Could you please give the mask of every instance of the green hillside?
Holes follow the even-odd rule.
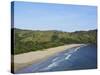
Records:
[[[18,29],[15,28],[11,30],[14,31],[14,51],[12,51],[12,54],[16,54],[28,52],[33,51],[41,50],[52,47],[60,46],[65,44],[78,43],[96,43],[97,41],[97,30],[83,31],[70,32],[69,34],[69,32],[65,32],[53,30],[49,31],[51,30],[47,31],[38,31],[26,30]]]

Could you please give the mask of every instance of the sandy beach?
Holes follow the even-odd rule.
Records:
[[[18,71],[16,70],[20,70],[20,69],[30,65],[33,63],[35,63],[45,59],[57,53],[61,52],[70,48],[77,47],[82,45],[84,44],[68,44],[70,45],[66,45],[52,48],[47,49],[40,51],[30,52],[16,55],[14,55],[14,61],[11,63],[14,63],[14,72]]]

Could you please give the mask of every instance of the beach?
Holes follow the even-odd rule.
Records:
[[[16,71],[28,66],[34,63],[38,62],[42,60],[44,60],[48,58],[53,55],[54,55],[63,51],[71,48],[76,47],[83,45],[84,44],[69,44],[67,45],[62,46],[51,48],[50,48],[42,50],[36,51],[25,53],[14,55],[14,61],[11,63],[14,63],[14,72],[16,72]]]

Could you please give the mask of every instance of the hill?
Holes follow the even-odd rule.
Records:
[[[12,51],[12,54],[18,54],[27,52],[41,50],[52,47],[60,46],[65,44],[80,43],[95,43],[96,45],[97,41],[97,30],[82,31],[70,32],[65,32],[54,30],[43,31],[37,30],[24,30],[15,28],[13,29],[12,30],[12,34],[14,37],[13,43],[14,45],[14,51]]]

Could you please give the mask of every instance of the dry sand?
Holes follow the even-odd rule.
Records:
[[[47,49],[40,51],[30,52],[16,55],[14,55],[14,62],[13,60],[14,66],[14,71],[16,71],[24,67],[31,65],[33,63],[37,63],[35,62],[40,61],[44,59],[48,58],[48,57],[60,52],[61,52],[70,48],[77,47],[81,45],[84,45],[82,44],[68,44],[70,45],[66,45],[52,48]]]

